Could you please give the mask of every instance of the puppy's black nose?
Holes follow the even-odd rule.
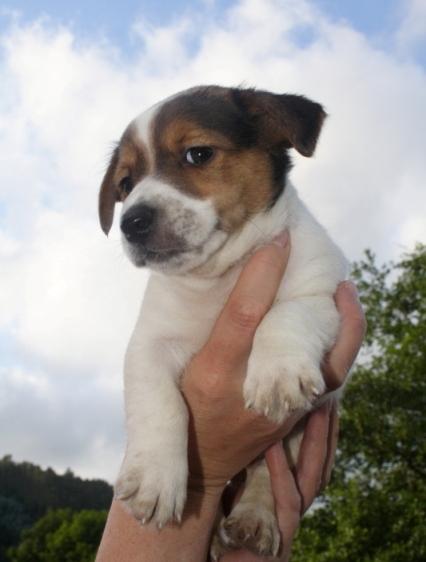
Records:
[[[129,209],[122,218],[120,227],[126,239],[131,243],[141,243],[145,242],[153,228],[156,214],[156,210],[149,206],[141,204],[136,207]]]

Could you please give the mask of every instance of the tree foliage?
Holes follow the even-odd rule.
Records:
[[[13,498],[22,504],[31,518],[36,519],[45,513],[49,509],[68,507],[75,510],[90,509],[107,509],[112,501],[112,488],[103,480],[84,480],[76,476],[68,469],[64,475],[58,474],[50,468],[44,470],[38,466],[28,462],[16,463],[9,455],[0,460],[0,495]]]
[[[112,498],[112,487],[102,480],[84,480],[77,477],[69,470],[63,475],[59,475],[51,469],[44,470],[30,462],[16,463],[9,455],[0,460],[0,562],[7,560],[5,552],[7,548],[18,543],[22,531],[33,524],[50,509],[67,508],[78,511],[86,509],[104,510],[109,508]]]
[[[95,557],[107,516],[107,511],[84,510],[77,512],[67,509],[49,511],[45,516],[38,520],[32,528],[24,531],[19,546],[9,550],[8,559],[12,562],[92,562]]]
[[[0,562],[6,561],[6,552],[7,548],[15,544],[19,541],[21,531],[29,526],[33,522],[23,506],[20,502],[13,498],[0,496]]]
[[[426,518],[426,420],[426,247],[419,244],[412,253],[404,256],[399,263],[379,267],[372,252],[367,252],[364,260],[354,266],[354,275],[367,316],[368,330],[364,352],[348,386],[342,406],[341,433],[336,468],[332,483],[311,514],[306,517],[296,543],[293,558],[294,562],[418,562],[426,560],[426,532],[424,523]]]

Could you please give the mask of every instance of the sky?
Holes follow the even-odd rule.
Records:
[[[302,197],[352,261],[360,258],[365,248],[371,248],[381,261],[395,259],[419,241],[426,242],[426,165],[424,140],[426,133],[426,0],[333,1],[329,0],[166,0],[162,2],[127,0],[117,3],[2,0],[0,10],[0,452],[62,471],[69,467],[80,476],[114,479],[124,448],[122,381],[122,358],[146,286],[147,272],[133,268],[122,253],[116,224],[108,240],[101,232],[96,213],[97,192],[112,146],[130,120],[148,106],[177,91],[200,83],[255,86],[277,92],[301,93],[325,105],[328,116],[314,159],[294,155],[292,178]]]

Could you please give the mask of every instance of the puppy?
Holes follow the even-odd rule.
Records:
[[[270,241],[286,228],[291,236],[291,257],[274,305],[257,329],[243,389],[246,406],[279,423],[294,409],[308,410],[325,389],[320,367],[322,358],[335,340],[339,321],[333,298],[338,283],[346,277],[346,260],[300,200],[288,177],[291,165],[288,150],[293,148],[306,157],[312,156],[326,114],[320,105],[300,96],[245,89],[210,86],[188,89],[148,109],[129,124],[113,154],[100,189],[99,210],[101,227],[106,234],[111,228],[116,201],[122,201],[120,225],[125,252],[136,267],[147,266],[152,270],[141,309],[125,358],[125,397],[128,444],[115,491],[140,522],[155,521],[159,527],[174,519],[180,521],[185,503],[188,472],[187,453],[188,412],[179,389],[180,376],[193,354],[203,345],[246,260],[255,248]],[[250,466],[244,494],[227,519],[223,519],[212,547],[212,558],[217,560],[226,548],[245,546],[262,555],[277,556],[280,540],[267,469],[264,460]]]

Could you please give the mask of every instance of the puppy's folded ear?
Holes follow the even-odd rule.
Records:
[[[282,144],[284,148],[293,147],[304,156],[311,156],[314,152],[326,113],[321,105],[308,99],[303,96],[286,94],[280,95],[253,89],[235,89],[234,94],[234,99],[238,106],[250,115],[258,131],[259,137],[259,143],[270,146]]]
[[[115,203],[120,200],[114,184],[114,174],[119,158],[119,148],[116,147],[111,157],[111,159],[104,177],[100,189],[98,207],[100,224],[103,231],[107,236],[113,223],[114,211]]]

